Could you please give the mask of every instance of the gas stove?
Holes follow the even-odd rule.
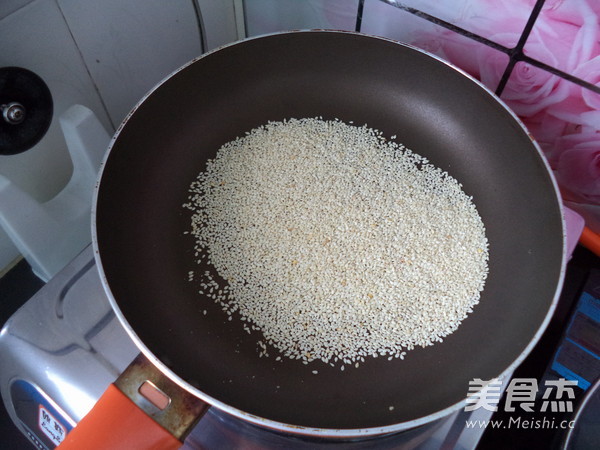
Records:
[[[38,449],[54,449],[87,413],[106,389],[140,352],[115,316],[102,287],[90,245],[12,316],[0,333],[0,392],[7,410],[18,429],[26,435]],[[474,448],[484,432],[484,427],[465,429],[466,420],[483,421],[489,420],[492,413],[482,407],[468,413],[461,409],[442,419],[405,432],[359,440],[330,441],[280,433],[245,422],[215,408],[210,408],[186,439],[183,448],[243,448],[247,449],[284,448],[312,449],[321,447],[360,448],[412,448],[427,449],[450,448]]]

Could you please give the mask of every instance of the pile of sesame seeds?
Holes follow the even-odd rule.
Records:
[[[189,280],[200,278],[200,295],[219,303],[230,320],[237,315],[246,331],[260,330],[263,336],[259,343],[261,356],[267,356],[269,346],[278,350],[283,357],[309,362],[317,359],[332,365],[358,364],[369,357],[403,358],[413,347],[431,345],[454,331],[479,300],[487,274],[488,246],[484,226],[472,200],[453,177],[430,164],[427,160],[371,128],[316,118],[270,122],[222,146],[191,187],[189,202],[183,206],[192,210],[191,231],[196,240],[197,262],[208,262],[215,272],[190,273]]]

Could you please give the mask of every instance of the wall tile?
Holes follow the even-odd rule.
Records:
[[[118,125],[143,95],[165,77],[185,63],[201,54],[200,38],[197,21],[191,0],[132,0],[125,2],[121,0],[86,1],[76,0],[57,0],[84,60],[114,124]]]
[[[600,2],[596,0],[547,0],[536,21],[524,48],[525,54],[530,57],[591,83],[600,85]]]

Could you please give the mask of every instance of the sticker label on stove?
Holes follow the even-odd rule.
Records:
[[[58,446],[64,439],[67,433],[67,431],[63,425],[59,421],[55,419],[53,415],[41,405],[39,407],[38,424],[40,429],[54,444]]]
[[[72,430],[76,423],[39,387],[23,379],[14,379],[10,387],[9,405],[11,404],[17,417],[16,424],[37,448],[44,450],[54,449],[63,441],[67,433]]]

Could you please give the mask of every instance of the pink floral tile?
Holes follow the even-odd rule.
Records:
[[[579,85],[525,63],[520,62],[516,64],[506,85],[501,97],[521,118],[540,145],[555,175],[564,200],[572,207],[585,217],[587,224],[600,223],[600,95]]]
[[[530,57],[586,81],[600,86],[600,0],[546,0],[538,18],[524,47],[524,53]]]

